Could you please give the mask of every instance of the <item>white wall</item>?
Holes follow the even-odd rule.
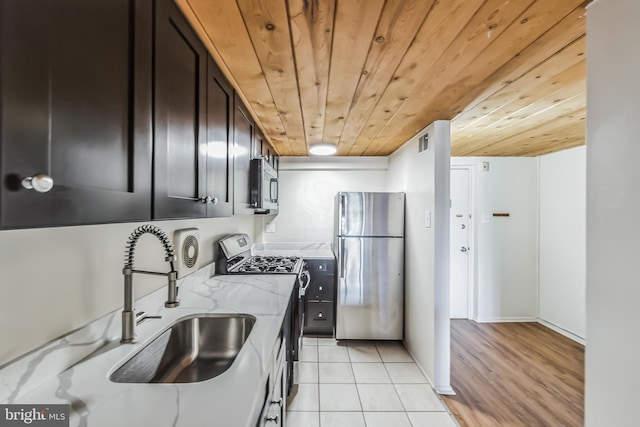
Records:
[[[557,328],[584,340],[586,333],[586,147],[583,146],[540,157],[540,252],[539,319]]]
[[[612,426],[623,427],[637,426],[639,422],[638,405],[640,398],[640,342],[638,304],[640,297],[639,269],[640,261],[640,228],[638,222],[640,215],[640,87],[638,81],[640,74],[640,27],[637,20],[640,15],[640,3],[636,0],[596,0],[588,7],[587,34],[587,237],[587,298],[586,395],[586,427]]]
[[[102,225],[0,231],[0,281],[2,292],[0,305],[0,365],[122,306],[123,302],[123,288],[122,269],[124,262],[125,244],[131,232],[142,223],[126,223]],[[201,230],[201,265],[213,261],[214,244],[220,236],[230,232],[244,232],[254,235],[254,216],[231,218],[153,222],[171,236],[176,229],[196,226]],[[153,236],[143,236],[139,242],[136,253],[136,268],[160,271],[168,270],[161,245]],[[133,278],[137,298],[166,285],[165,278],[138,275]]]
[[[265,242],[333,242],[334,231],[334,196],[340,191],[385,191],[387,174],[388,159],[384,157],[371,158],[363,157],[334,157],[328,158],[308,157],[304,158],[282,157],[280,161],[279,184],[279,215],[263,217],[263,226],[257,227],[257,240]],[[275,233],[266,233],[264,226],[270,222],[275,228]]]
[[[473,219],[474,239],[475,245],[470,248],[476,267],[476,275],[473,279],[476,288],[474,306],[474,319],[481,322],[504,321],[535,321],[538,316],[538,159],[533,157],[452,157],[451,166],[471,166],[474,191],[473,205],[477,214]],[[482,161],[488,161],[490,165],[489,172],[480,172]],[[492,217],[493,213],[509,213],[510,217]]]
[[[432,149],[418,153],[418,138],[414,138],[390,156],[389,173],[389,191],[406,191],[405,233],[405,345],[432,380],[437,391],[444,394],[451,394],[450,379],[449,280],[449,176],[450,130],[448,121],[438,121],[419,134],[424,134],[427,130],[431,135]],[[432,216],[432,228],[425,228],[425,214],[428,210]]]

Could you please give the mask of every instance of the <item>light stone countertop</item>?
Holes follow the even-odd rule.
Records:
[[[274,255],[291,256],[295,256],[307,259],[334,259],[334,254],[331,243],[291,243],[285,242],[283,243],[258,243],[253,245],[252,251],[253,255],[258,255],[269,256]]]
[[[0,403],[37,404],[71,403],[70,425],[95,427],[130,426],[172,426],[195,427],[204,426],[251,427],[255,425],[265,397],[265,384],[273,363],[275,341],[281,328],[294,284],[295,275],[232,275],[186,280],[180,286],[180,308],[165,308],[163,302],[166,296],[166,289],[161,289],[136,302],[136,311],[144,310],[150,315],[160,314],[163,319],[149,319],[137,327],[138,344],[120,344],[120,311],[114,312],[76,332],[53,342],[0,369]],[[128,384],[111,382],[108,378],[112,372],[177,320],[200,313],[246,313],[255,316],[257,320],[246,342],[231,367],[219,376],[203,382],[182,384]],[[85,357],[80,361],[64,367],[72,358]],[[56,374],[51,370],[57,367],[61,367]]]

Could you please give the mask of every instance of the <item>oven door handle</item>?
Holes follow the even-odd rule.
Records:
[[[304,270],[301,274],[301,282],[303,282],[304,282],[304,285],[301,284],[301,286],[299,291],[299,295],[300,297],[304,297],[309,286],[311,281],[309,272]]]

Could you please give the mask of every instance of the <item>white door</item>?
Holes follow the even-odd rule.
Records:
[[[450,183],[451,188],[450,235],[450,318],[469,318],[469,277],[470,259],[469,246],[470,214],[469,169],[452,169]]]

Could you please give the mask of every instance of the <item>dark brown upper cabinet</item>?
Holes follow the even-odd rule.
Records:
[[[233,153],[233,131],[234,97],[233,88],[225,78],[213,60],[209,56],[207,74],[207,126],[206,135],[207,171],[207,194],[211,199],[207,207],[207,216],[212,217],[231,216],[233,212],[233,164],[234,160]]]
[[[179,9],[172,0],[158,0],[156,12],[155,81],[154,218],[158,219],[231,216],[233,212],[233,143],[232,139],[234,92],[232,87],[225,78]]]
[[[236,94],[235,98],[234,125],[233,139],[234,143],[234,215],[240,215],[253,214],[255,210],[251,207],[250,192],[250,168],[251,160],[254,148],[255,124],[241,100]]]
[[[0,225],[5,228],[70,225],[142,220],[151,218],[151,161],[152,139],[151,119],[152,89],[152,4],[150,0],[65,0],[61,2],[45,2],[38,0],[0,1],[0,171],[2,178],[0,201]],[[41,193],[52,184],[50,191]]]
[[[154,163],[154,218],[163,219],[174,218],[205,217],[209,197],[206,191],[206,123],[207,53],[204,46],[172,0],[156,0],[155,64]]]

